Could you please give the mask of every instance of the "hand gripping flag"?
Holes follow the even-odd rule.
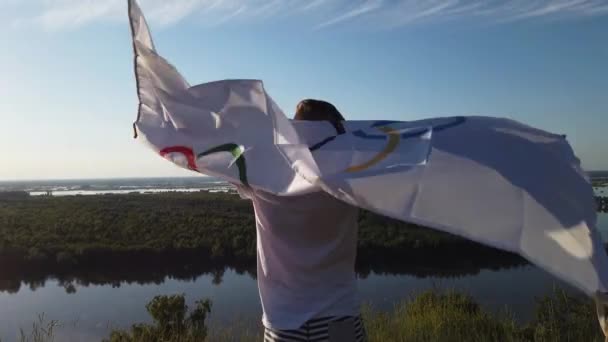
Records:
[[[451,233],[494,247],[519,254],[531,262],[596,299],[601,327],[607,332],[604,312],[608,279],[608,262],[596,225],[595,201],[591,185],[564,136],[549,133],[508,119],[485,117],[448,117],[406,122],[384,121],[345,121],[345,133],[340,134],[327,122],[290,121],[265,91],[261,80],[226,80],[190,86],[177,70],[156,52],[147,24],[135,0],[129,0],[129,12],[135,58],[135,70],[139,103],[138,115],[134,125],[135,135],[161,156],[187,169],[221,178],[245,188],[262,190],[284,196],[324,191],[347,203],[390,217]]]

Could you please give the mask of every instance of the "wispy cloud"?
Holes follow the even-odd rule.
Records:
[[[383,4],[382,0],[367,0],[355,7],[337,16],[318,25],[318,28],[320,28],[332,25],[349,20],[359,17],[379,9],[381,8]]]
[[[23,6],[22,13],[17,13],[14,17],[13,25],[17,26],[36,25],[49,29],[71,28],[80,26],[102,18],[106,19],[118,14],[120,0],[94,1],[88,0],[76,1],[46,0],[42,1],[38,0],[34,0],[25,7],[22,3],[14,2],[14,7]],[[27,13],[34,13],[28,16]]]
[[[141,5],[150,21],[161,26],[173,25],[189,17],[197,16],[202,21],[207,20],[219,24],[246,18],[250,20],[263,20],[297,15],[300,18],[307,18],[315,27],[320,28],[359,22],[384,27],[398,27],[421,21],[430,22],[448,19],[469,19],[502,22],[550,17],[555,18],[570,18],[608,15],[608,2],[604,0],[308,0],[140,0]],[[26,1],[0,0],[0,7],[7,17],[11,17],[14,25],[33,25],[52,30],[72,28],[100,21],[117,20],[124,20],[126,8],[126,0],[30,0]]]

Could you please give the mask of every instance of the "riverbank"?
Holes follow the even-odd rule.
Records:
[[[517,323],[507,309],[502,314],[491,314],[485,311],[467,294],[450,291],[425,291],[396,304],[391,311],[379,311],[368,305],[363,307],[362,316],[369,341],[412,341],[416,342],[447,341],[476,342],[495,341],[516,342],[604,341],[596,316],[593,302],[587,298],[568,294],[562,290],[557,289],[536,301],[534,320],[524,324]],[[191,309],[187,307],[184,295],[156,296],[146,307],[151,319],[149,323],[137,322],[128,329],[112,331],[105,341],[111,342],[160,341],[170,342],[209,341],[257,341],[262,339],[262,326],[252,327],[236,321],[230,327],[216,328],[207,326],[208,317],[213,314],[213,303],[207,300],[196,301]],[[21,341],[45,342],[54,340],[54,332],[61,327],[61,322],[41,320],[35,324],[32,330],[22,333]]]

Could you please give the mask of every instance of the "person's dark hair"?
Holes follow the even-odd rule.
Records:
[[[320,100],[310,99],[305,99],[298,103],[295,115],[293,120],[323,121],[329,121],[335,128],[338,134],[344,133],[345,131],[342,123],[345,119],[335,106],[328,102]]]

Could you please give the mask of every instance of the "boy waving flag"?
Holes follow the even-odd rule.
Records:
[[[534,264],[595,298],[598,305],[598,315],[603,331],[607,332],[604,312],[608,282],[608,260],[596,226],[596,211],[593,189],[565,137],[502,118],[482,117],[447,117],[405,122],[383,121],[343,121],[336,108],[323,101],[308,101],[309,114],[290,120],[266,92],[260,80],[226,80],[190,86],[177,70],[156,52],[147,24],[135,0],[129,0],[129,14],[133,41],[139,110],[134,126],[136,136],[161,156],[193,171],[220,177],[236,185],[243,196],[253,200],[258,232],[258,277],[268,339],[304,338],[298,332],[318,320],[320,330],[329,340],[362,339],[364,334],[357,317],[351,270],[356,234],[355,208],[362,208],[397,219],[441,230],[520,255]]]

